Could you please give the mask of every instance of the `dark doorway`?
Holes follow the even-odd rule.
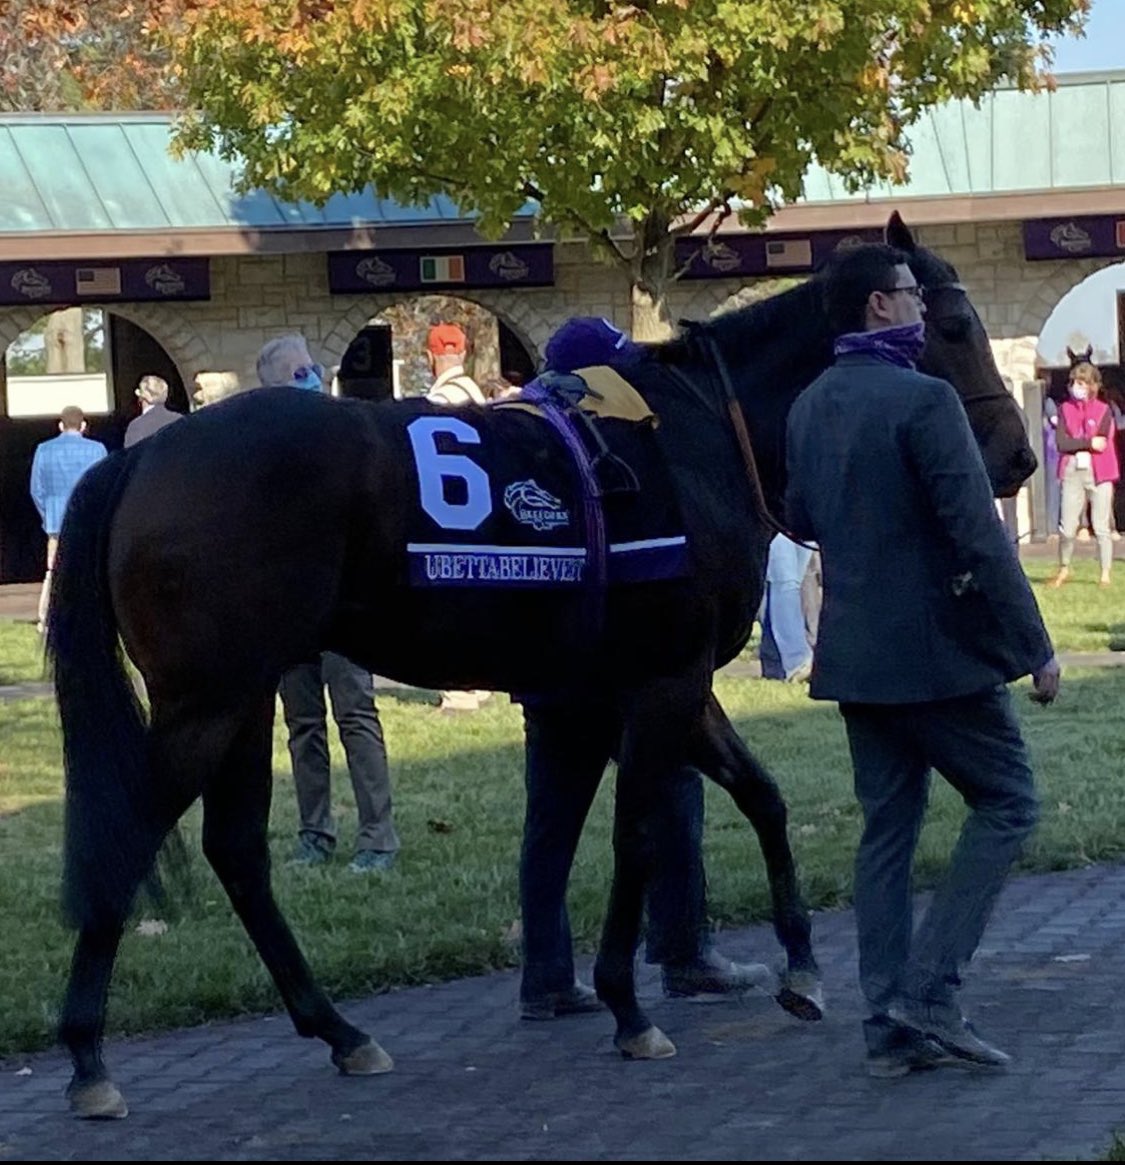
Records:
[[[501,374],[514,385],[522,386],[535,377],[536,371],[534,362],[524,346],[513,331],[502,320],[498,320],[500,359]]]
[[[10,416],[7,388],[7,359],[0,356],[0,583],[40,582],[45,569],[46,544],[40,520],[29,493],[30,468],[36,445],[58,435],[58,415]],[[169,384],[169,407],[182,412],[189,411],[183,381],[173,361],[155,339],[143,329],[122,317],[106,312],[105,367],[109,375],[111,412],[88,415],[87,435],[102,442],[111,452],[121,447],[126,425],[140,410],[133,392],[141,375],[149,373],[163,377]]]
[[[369,323],[358,334],[348,347],[337,373],[340,396],[363,399],[377,402],[391,399],[393,395],[392,329],[389,325]]]
[[[169,388],[167,407],[175,412],[188,413],[190,408],[183,380],[175,364],[159,343],[143,328],[120,316],[108,312],[114,412],[123,419],[122,434],[124,426],[140,412],[140,406],[135,396],[135,388],[143,375],[156,375],[165,380]]]

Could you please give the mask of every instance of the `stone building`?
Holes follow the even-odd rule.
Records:
[[[531,206],[499,242],[485,242],[446,199],[422,208],[402,208],[372,194],[334,197],[324,208],[279,202],[261,191],[235,195],[232,168],[215,156],[170,157],[168,119],[151,115],[0,115],[0,171],[6,178],[0,207],[0,388],[0,582],[40,578],[42,546],[26,486],[32,448],[51,433],[65,394],[90,394],[93,431],[113,446],[136,409],[132,389],[146,371],[166,376],[174,404],[187,410],[195,393],[206,399],[255,384],[253,359],[266,338],[294,329],[305,333],[322,363],[339,369],[339,390],[358,396],[383,394],[415,352],[403,350],[386,324],[424,297],[438,296],[441,315],[460,310],[479,333],[480,358],[530,376],[552,331],[571,314],[598,314],[629,328],[632,296],[623,273],[595,262],[582,243],[537,239]],[[1120,364],[1125,268],[1125,73],[1064,76],[1052,93],[994,92],[979,105],[952,103],[933,110],[913,129],[910,183],[850,193],[822,170],[809,172],[802,201],[779,210],[762,233],[726,226],[701,255],[699,239],[682,244],[696,258],[670,295],[673,318],[703,318],[741,301],[770,280],[803,276],[844,236],[875,237],[896,207],[918,235],[957,267],[991,337],[998,364],[1037,432],[1040,396],[1069,347],[1093,345],[1097,362],[1112,368]],[[1015,516],[1024,534],[1045,534],[1034,485],[1020,500]]]

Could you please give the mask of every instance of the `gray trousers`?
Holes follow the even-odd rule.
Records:
[[[842,704],[854,769],[856,792],[866,823],[856,860],[855,889],[861,988],[874,1016],[884,1015],[891,1005],[902,1000],[941,1005],[953,1003],[961,972],[977,948],[1003,881],[1039,816],[1032,773],[1008,690],[1002,685],[967,697],[918,704],[896,705]],[[946,875],[915,935],[913,931],[911,868],[926,806],[930,768],[936,769],[961,795],[969,810]]]
[[[301,832],[334,849],[337,831],[331,810],[331,775],[324,690],[327,684],[333,713],[344,748],[360,821],[355,850],[397,851],[400,843],[393,822],[390,780],[382,730],[375,704],[372,674],[336,653],[324,652],[319,662],[297,665],[282,676],[280,691],[289,737],[289,747],[298,802]]]
[[[1095,483],[1093,468],[1077,469],[1073,457],[1065,470],[1061,485],[1060,565],[1069,566],[1072,557],[1076,535],[1088,500],[1091,508],[1091,520],[1097,544],[1100,567],[1103,573],[1111,571],[1113,556],[1113,546],[1110,527],[1112,513],[1114,484],[1110,482]]]

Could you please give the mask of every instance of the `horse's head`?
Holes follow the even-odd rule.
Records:
[[[892,214],[885,231],[887,243],[905,252],[917,282],[925,288],[926,318],[926,346],[919,365],[920,370],[949,381],[960,396],[979,446],[996,496],[1011,497],[1035,470],[1038,462],[1031,448],[1022,414],[1000,376],[983,326],[955,269],[933,252],[919,245],[897,212]]]
[[[1093,364],[1093,344],[1087,346],[1084,352],[1076,353],[1068,346],[1066,349],[1070,368],[1086,363]]]

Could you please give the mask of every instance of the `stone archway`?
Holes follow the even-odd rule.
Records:
[[[84,303],[82,306],[121,316],[148,332],[164,349],[175,364],[185,384],[189,384],[195,372],[209,364],[210,354],[206,344],[182,314],[173,315],[174,306],[167,304],[121,303]],[[49,306],[0,309],[0,355],[7,350],[11,343],[43,317],[59,309],[59,304]]]
[[[540,313],[509,293],[442,291],[435,294],[464,301],[479,307],[494,316],[508,328],[524,348],[534,364],[540,362],[542,349],[555,326]],[[331,330],[319,345],[319,359],[328,366],[339,365],[349,345],[370,320],[396,306],[427,296],[428,292],[417,291],[408,293],[359,296],[335,322]]]
[[[1000,334],[992,337],[991,344],[999,371],[1015,385],[1035,379],[1037,368],[1036,350],[1042,329],[1060,302],[1074,289],[1095,273],[1120,261],[1112,258],[1075,261],[1064,260],[1034,265],[1043,270],[1038,282],[1026,281],[1016,323],[1007,328],[997,329]]]

